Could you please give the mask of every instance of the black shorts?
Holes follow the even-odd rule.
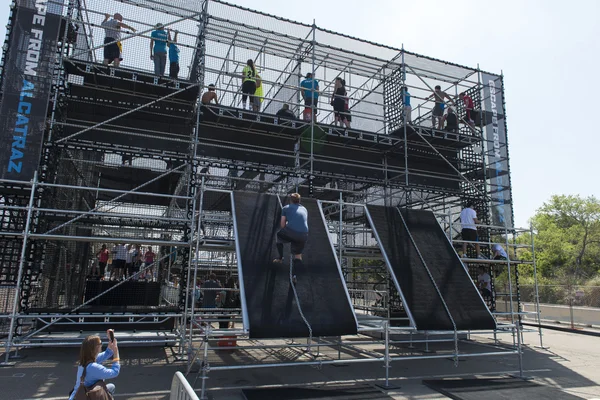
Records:
[[[477,230],[471,229],[462,229],[461,233],[462,237],[463,240],[468,241],[478,241],[478,239]]]
[[[492,259],[497,260],[507,260],[507,258],[503,256],[499,255],[496,256]]]
[[[491,297],[491,293],[489,289],[485,288],[483,288],[482,290],[481,288],[481,293],[482,297],[486,298]]]
[[[291,243],[291,254],[296,255],[302,254],[304,248],[308,237],[308,233],[303,233],[297,232],[286,227],[278,231],[277,236],[277,243]]]
[[[170,65],[169,73],[169,77],[173,78],[177,78],[180,69],[179,64],[178,62],[171,62]]]
[[[104,275],[106,268],[106,264],[108,263],[104,262],[100,262],[98,263],[100,271],[100,275]]]
[[[343,121],[348,119],[349,114],[346,109],[346,103],[344,99],[342,98],[335,98],[333,102],[334,114],[339,120]]]
[[[106,37],[104,41],[105,46],[104,47],[104,59],[106,59],[112,61],[116,59],[120,59],[120,51],[118,46],[117,43],[114,38]]]
[[[305,100],[305,106],[310,107],[314,105],[315,108],[319,107],[318,106],[318,98],[312,98],[306,97]]]
[[[125,264],[125,260],[119,259],[115,259],[112,264],[113,268],[121,268],[121,269],[125,267],[126,263]]]
[[[466,117],[467,121],[475,121],[475,111],[471,109],[467,109],[466,112]]]
[[[254,81],[247,80],[243,82],[242,87],[242,99],[244,102],[249,94],[251,104],[254,100],[254,95],[256,91],[256,82]]]
[[[436,103],[433,109],[433,116],[436,117],[442,117],[444,113],[444,104],[442,103]]]

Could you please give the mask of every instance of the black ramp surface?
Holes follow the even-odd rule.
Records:
[[[495,329],[495,322],[487,307],[480,296],[474,284],[433,213],[425,210],[401,209],[402,214],[412,236],[442,295],[459,330]]]
[[[543,385],[530,381],[525,381],[514,378],[492,378],[490,379],[459,379],[437,380],[424,380],[423,384],[431,388],[452,399],[459,400],[503,400],[507,399],[514,400],[545,400],[550,399],[573,400],[579,400],[583,398],[563,392],[564,391],[548,386]]]
[[[392,398],[371,386],[362,385],[357,387],[345,388],[286,388],[256,389],[243,389],[242,392],[246,400],[263,400],[267,399],[280,400],[301,400],[328,399],[355,400],[386,400]]]
[[[276,257],[275,236],[279,225],[280,215],[280,207],[277,197],[273,195],[238,192],[234,192],[234,198],[241,266],[249,321],[250,338],[309,337],[308,329],[300,315],[289,280],[289,263],[273,265],[272,260]],[[313,336],[336,336],[357,333],[357,324],[327,236],[327,232],[321,217],[316,200],[310,199],[302,199],[309,215],[309,239],[304,251],[304,269],[298,272],[297,290],[301,307],[313,331]],[[289,245],[285,245],[285,259],[290,260]]]
[[[435,288],[408,235],[402,223],[400,215],[395,208],[370,205],[366,205],[373,223],[372,228],[376,230],[382,247],[387,256],[393,273],[397,280],[406,301],[406,308],[412,313],[417,329],[422,330],[452,330],[453,326],[440,298],[436,292]]]

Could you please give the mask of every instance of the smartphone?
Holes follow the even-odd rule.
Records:
[[[112,343],[114,340],[114,332],[111,328],[108,333],[109,333],[109,338]]]

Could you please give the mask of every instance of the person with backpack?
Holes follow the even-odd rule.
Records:
[[[102,343],[100,337],[96,335],[87,336],[83,341],[80,350],[80,355],[76,381],[73,389],[68,400],[80,400],[87,399],[90,392],[94,392],[98,395],[92,398],[107,400],[111,400],[115,390],[115,385],[111,383],[105,385],[104,380],[116,378],[120,372],[120,362],[118,345],[113,331],[109,329],[107,335],[109,342],[106,350],[102,352]],[[103,367],[102,363],[111,358],[112,356],[112,364],[110,368]]]

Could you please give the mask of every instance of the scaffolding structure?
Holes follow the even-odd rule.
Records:
[[[474,202],[479,217],[483,254],[490,255],[488,244],[500,240],[514,260],[520,231],[514,227],[502,76],[367,41],[216,0],[163,2],[155,0],[50,0],[46,12],[61,18],[48,63],[48,102],[42,126],[41,152],[32,180],[0,178],[2,232],[0,238],[0,329],[7,349],[55,343],[46,333],[58,330],[86,330],[109,324],[150,332],[121,342],[177,344],[191,367],[199,360],[203,379],[212,370],[274,365],[242,361],[237,365],[209,365],[212,338],[238,336],[238,347],[261,350],[308,347],[304,364],[377,361],[386,364],[386,378],[391,361],[419,358],[389,354],[400,343],[455,343],[452,349],[429,358],[470,356],[458,350],[459,339],[470,332],[416,332],[363,210],[366,203],[434,211],[450,241],[461,246],[458,216],[466,201]],[[197,281],[214,272],[223,280],[239,275],[234,212],[228,200],[233,190],[284,195],[293,191],[318,199],[359,324],[362,341],[344,338],[309,338],[308,343],[258,343],[248,338],[243,307],[205,310],[196,306]],[[491,347],[470,353],[475,356],[514,354],[521,358],[519,267],[527,262],[476,260],[470,249],[465,264],[476,281],[478,267],[484,265],[492,274],[508,271],[509,293],[485,299],[499,322]],[[125,244],[147,246],[155,256],[110,285],[88,279],[97,266],[101,245]],[[146,51],[157,22],[178,35],[179,77],[157,76]],[[121,30],[122,61],[119,67],[103,65],[104,32],[101,26],[105,13],[122,13],[124,22],[137,31]],[[242,69],[252,59],[263,85],[259,113],[241,108]],[[439,130],[432,119],[435,101],[430,99],[436,85],[441,85],[461,123],[457,130]],[[14,0],[2,58],[18,65],[20,59],[9,58],[22,9],[35,9],[35,0]],[[345,79],[351,127],[334,125],[334,78]],[[319,103],[306,108],[300,86],[308,72],[319,81]],[[354,361],[342,357],[342,350],[355,348],[362,343],[385,343],[385,353],[372,352]],[[476,118],[471,123],[458,93],[466,93],[474,100]],[[146,299],[125,308],[101,300],[131,301],[124,287]],[[209,84],[215,85],[220,105],[202,103],[202,96]],[[0,75],[4,101],[10,87],[6,60]],[[326,361],[316,358],[322,348],[335,348],[339,356]],[[297,119],[280,118],[276,114],[286,103]],[[512,333],[513,342],[503,346],[496,334]],[[404,86],[411,94],[411,116],[405,102]],[[501,310],[496,306],[500,297],[508,305]],[[215,330],[212,324],[225,321],[227,326]],[[242,288],[235,286],[222,290],[238,293]],[[77,344],[77,338],[61,344]]]

